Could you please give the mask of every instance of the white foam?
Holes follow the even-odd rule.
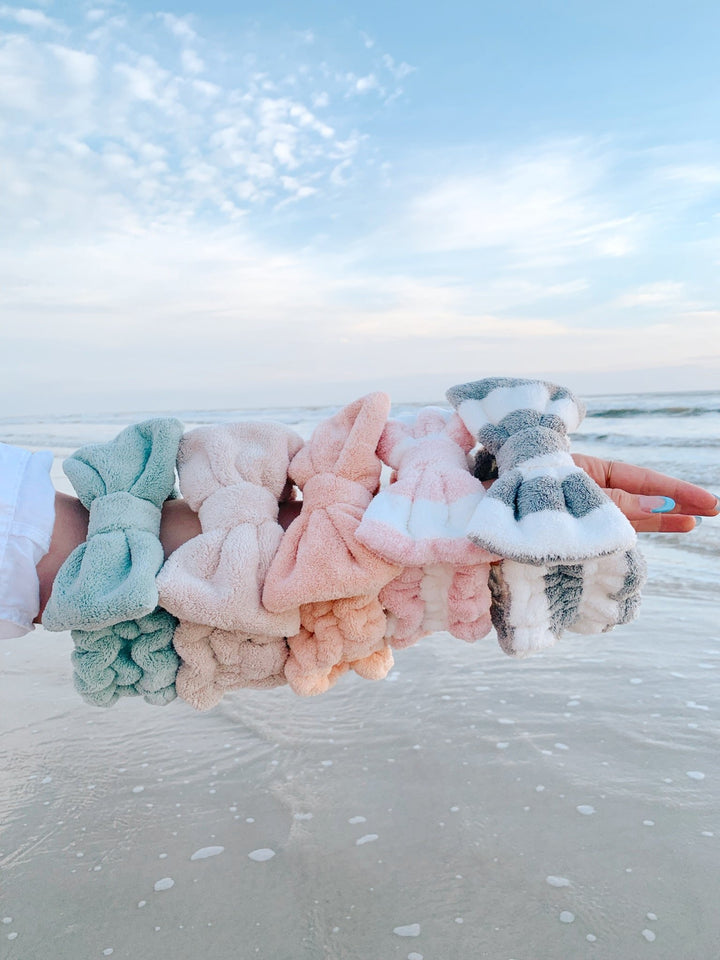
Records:
[[[275,851],[269,848],[259,848],[248,853],[249,858],[257,862],[263,862],[269,860],[275,856]]]
[[[309,813],[302,813],[298,812],[294,814],[294,819],[298,821],[310,820],[313,818],[313,814],[308,812]]]
[[[165,891],[173,887],[175,882],[171,877],[167,877],[159,880],[155,882],[154,886],[154,890],[157,892]]]
[[[224,846],[207,846],[209,847],[200,848],[191,855],[190,860],[193,861],[205,859],[216,856],[224,852]]]
[[[420,935],[420,926],[417,922],[409,925],[399,926],[393,929],[393,933],[402,937],[416,937]]]
[[[705,779],[705,773],[698,771],[687,771],[686,773],[687,777],[696,780],[701,780]]]
[[[108,956],[112,955],[114,951],[113,948],[107,948],[103,950],[103,956]]]
[[[348,820],[348,823],[353,825],[367,822],[365,816],[354,816]]]
[[[412,952],[408,954],[408,960],[423,960],[423,955],[419,953],[415,952]]]
[[[595,813],[595,809],[592,805],[582,804],[576,807],[577,812],[585,816],[591,815]]]
[[[559,876],[551,876],[546,876],[546,881],[550,886],[558,888],[566,887],[570,887],[570,882],[567,878]]]
[[[138,794],[144,791],[145,787],[141,785],[139,785],[132,788],[132,793],[134,794]]]
[[[363,836],[356,840],[356,845],[363,845],[367,843],[372,842],[378,839],[378,834],[368,834]]]
[[[568,924],[573,923],[575,919],[575,915],[569,911],[562,911],[559,915],[560,922]]]
[[[658,919],[657,915],[651,912],[647,912],[649,913],[646,913],[646,917],[648,920],[655,921]]]
[[[642,936],[649,942],[655,941],[657,935],[653,931],[645,928],[642,932]]]

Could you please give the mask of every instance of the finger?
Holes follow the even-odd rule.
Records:
[[[683,513],[677,509],[674,499],[664,496],[656,496],[638,495],[619,489],[611,489],[605,488],[604,492],[630,521],[643,520],[656,515],[673,513]]]
[[[633,528],[639,533],[648,532],[673,533],[687,533],[694,529],[697,524],[696,518],[688,516],[668,514],[664,515],[659,514],[642,520],[630,521]]]
[[[576,455],[574,459],[577,465],[586,471],[601,487],[608,487],[607,476],[612,462],[611,479],[612,488],[643,496],[668,496],[676,502],[676,512],[690,515],[713,516],[720,514],[720,504],[717,497],[697,485],[648,469],[619,461],[605,461],[598,458]]]

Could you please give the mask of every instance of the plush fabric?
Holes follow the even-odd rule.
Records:
[[[303,491],[302,511],[287,530],[266,577],[262,600],[267,608],[278,612],[300,604],[302,630],[288,637],[290,653],[286,667],[288,682],[300,694],[319,693],[331,686],[340,674],[351,668],[362,675],[383,675],[393,662],[385,641],[386,620],[377,597],[380,589],[400,572],[400,566],[386,561],[359,542],[355,534],[362,517],[378,487],[382,465],[375,451],[389,412],[389,398],[381,392],[357,400],[317,426],[310,441],[292,460],[288,475]]]
[[[173,494],[176,457],[183,424],[173,419],[154,419],[126,428],[111,442],[83,447],[64,462],[64,469],[82,503],[90,510],[87,540],[73,551],[59,570],[42,621],[47,630],[58,631],[70,629],[90,630],[99,629],[127,620],[135,620],[152,612],[159,603],[155,577],[163,562],[163,551],[159,536],[162,503]]]
[[[540,381],[488,379],[451,388],[447,396],[483,447],[474,472],[488,476],[496,464],[498,477],[470,520],[467,534],[477,543],[494,546],[505,559],[491,572],[492,618],[502,649],[520,657],[553,645],[565,630],[596,633],[633,618],[638,607],[645,566],[635,546],[636,536],[629,522],[609,498],[571,459],[567,434],[576,429],[585,414],[583,404],[564,388]]]
[[[75,687],[86,702],[98,706],[110,706],[123,696],[142,696],[145,701],[154,705],[164,705],[176,698],[175,681],[179,660],[173,648],[172,643],[176,621],[170,614],[159,608],[147,616],[115,624],[96,631],[71,630],[75,648],[71,657],[73,666]]]
[[[642,589],[647,579],[647,564],[637,547],[628,550],[587,561],[583,564],[583,589],[576,615],[567,626],[569,631],[581,634],[594,634],[608,631],[614,626],[632,621],[639,613]]]
[[[251,422],[197,428],[183,436],[178,459],[180,490],[191,508],[197,512],[203,533],[175,549],[159,573],[157,581],[161,605],[181,620],[250,636],[281,637],[298,632],[300,624],[298,602],[271,611],[263,606],[261,595],[265,576],[284,535],[278,521],[278,502],[287,485],[289,460],[302,448],[302,440],[294,431],[276,422]]]
[[[486,492],[469,471],[467,454],[475,442],[458,415],[435,407],[425,407],[408,421],[392,420],[387,423],[380,440],[377,453],[386,464],[394,469],[394,482],[374,496],[358,528],[357,538],[387,560],[406,566],[402,573],[381,590],[380,599],[388,614],[387,638],[394,647],[406,647],[423,636],[442,629],[469,641],[483,637],[490,629],[489,561],[495,557],[468,540],[465,533],[469,521]]]
[[[617,625],[628,623],[637,616],[646,575],[645,562],[637,547],[574,564],[533,565],[507,560],[492,568],[490,584],[493,599],[491,613],[501,647],[510,655],[523,657],[553,646],[565,631],[584,634],[594,634],[608,631]]]
[[[636,536],[628,520],[587,474],[575,465],[569,453],[568,433],[576,429],[584,415],[584,406],[566,389],[541,381],[494,378],[452,387],[446,394],[471,432],[496,460],[499,477],[475,511],[466,529],[471,541],[508,559],[529,563],[570,563],[633,548]]]
[[[176,651],[182,660],[176,683],[178,696],[199,710],[207,710],[218,704],[226,691],[244,688],[263,689],[272,688],[285,683],[284,668],[288,653],[287,645],[283,637],[247,637],[243,634],[183,621],[176,629],[173,642]]]

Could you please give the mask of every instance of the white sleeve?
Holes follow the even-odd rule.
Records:
[[[53,456],[50,451],[32,452],[0,442],[0,639],[19,637],[34,629],[33,622],[39,610],[39,582],[35,566],[49,549],[55,514],[55,492],[50,477]]]

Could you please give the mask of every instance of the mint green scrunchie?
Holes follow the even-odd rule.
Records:
[[[155,578],[165,558],[159,536],[162,503],[173,494],[176,458],[183,427],[179,420],[164,418],[150,420],[126,428],[110,442],[83,447],[66,460],[63,467],[81,501],[90,512],[87,540],[71,553],[58,572],[42,620],[43,626],[52,632],[70,629],[97,630],[123,621],[136,619],[151,613],[159,603]]]
[[[165,705],[176,698],[175,682],[180,660],[173,648],[172,642],[177,620],[165,610],[157,608],[154,612],[142,618],[129,620],[95,631],[72,630],[72,637],[75,643],[75,650],[72,655],[75,687],[86,702],[99,706],[110,706],[123,696],[141,696],[152,705]]]

